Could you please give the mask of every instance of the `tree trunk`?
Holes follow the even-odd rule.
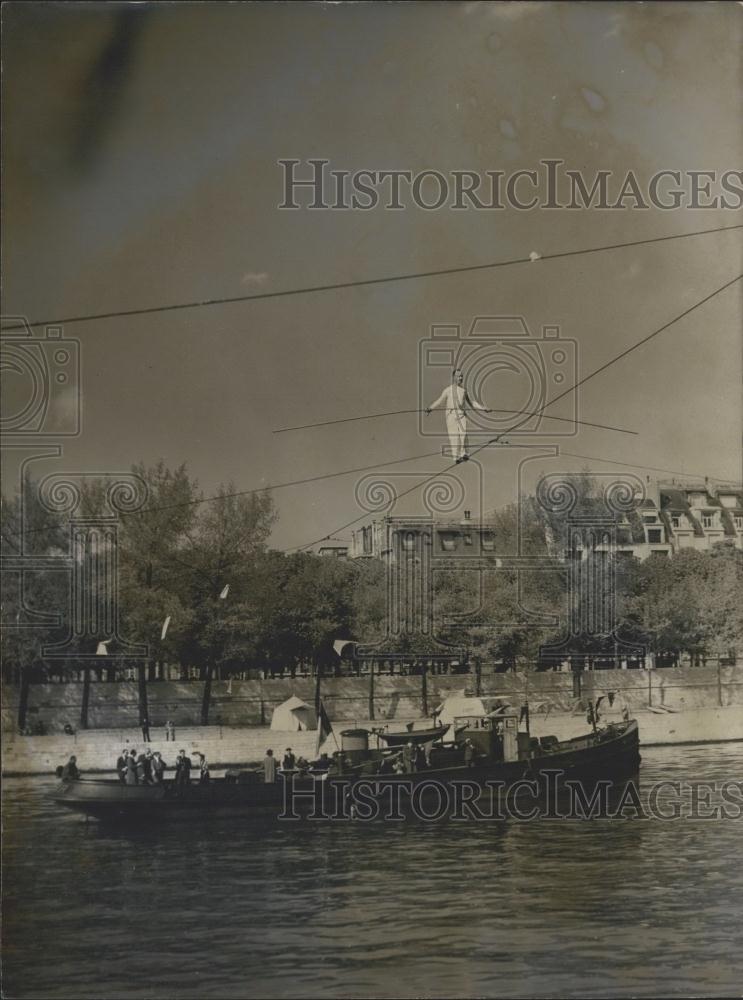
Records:
[[[370,720],[375,720],[374,701],[374,662],[372,659],[369,663],[369,696],[368,711]]]
[[[138,708],[140,725],[143,725],[148,718],[147,680],[146,671],[148,665],[144,662],[140,661],[137,665],[138,695]]]
[[[82,699],[79,724],[81,730],[87,730],[88,726],[88,716],[90,689],[90,666],[84,666]]]
[[[26,727],[26,723],[30,678],[30,666],[21,666],[20,671],[20,686],[18,716],[18,727],[20,732],[24,731]]]
[[[428,703],[427,680],[427,666],[424,661],[422,668],[421,681],[421,693],[422,713],[424,717],[428,717]]]
[[[202,698],[201,713],[201,726],[207,726],[208,724],[213,670],[213,666],[210,662],[206,668],[205,678]]]

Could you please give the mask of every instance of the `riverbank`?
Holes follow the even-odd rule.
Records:
[[[178,751],[182,748],[192,755],[204,753],[213,770],[260,763],[269,747],[280,760],[288,746],[296,753],[312,759],[317,753],[317,731],[283,731],[262,727],[245,728],[217,726],[183,728],[176,731],[175,743],[158,738],[144,744],[140,729],[113,729],[91,730],[70,736],[55,734],[44,736],[3,735],[2,773],[6,776],[54,774],[56,768],[74,754],[81,770],[87,773],[114,773],[116,760],[123,747],[159,750],[167,764],[172,766]],[[743,741],[743,705],[723,708],[700,708],[681,712],[647,711],[635,713],[639,725],[641,746]],[[534,736],[554,735],[562,740],[585,734],[589,729],[585,714],[553,711],[532,713],[529,725]],[[351,726],[375,726],[381,723],[356,717],[345,721],[334,720],[334,730],[339,743],[341,730]],[[330,753],[339,747],[332,735],[323,746]],[[611,711],[602,715],[603,722],[621,718],[620,714]],[[394,729],[402,728],[412,718],[395,720]]]

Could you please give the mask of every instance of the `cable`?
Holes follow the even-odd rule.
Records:
[[[545,409],[592,378],[652,339],[689,314],[743,278],[742,273],[692,305],[645,337],[581,379],[574,385],[552,399],[541,410]],[[432,480],[456,467],[456,462],[398,495],[398,499],[417,489],[422,487]],[[489,440],[473,450],[469,455],[474,455],[490,445],[495,443],[507,433],[511,433],[526,421],[522,421],[513,427],[494,438]],[[367,517],[366,513],[332,530],[331,534],[343,531]],[[284,551],[304,550],[324,540],[329,536],[325,535],[313,541]]]
[[[521,264],[533,264],[542,261],[553,260],[640,246],[740,229],[743,224],[637,240],[595,247],[590,247],[541,255],[537,262],[528,257],[514,258],[501,261],[461,266],[411,273],[370,278],[276,291],[206,299],[187,302],[59,318],[29,321],[28,326],[68,325],[117,318],[123,318],[231,304],[377,285],[392,282],[397,282],[466,273]],[[4,332],[22,331],[27,328],[23,322],[5,326]]]
[[[363,415],[324,421],[282,428],[272,430],[275,434],[314,428],[344,423],[405,414],[429,412],[425,409],[415,408],[410,409]],[[545,419],[571,423],[575,423],[596,428],[611,430],[626,434],[637,435],[638,431],[569,418],[564,418],[547,415]],[[496,408],[492,408],[490,412],[514,414],[525,414],[531,417],[541,415],[537,412]]]
[[[694,473],[678,470],[673,470],[665,468],[642,465],[636,462],[622,462],[618,460],[613,460],[563,451],[562,450],[558,453],[567,457],[576,458],[589,461],[594,461],[651,471],[660,472],[672,475],[677,475],[685,477],[689,479],[697,479],[702,480],[707,479],[733,486],[739,488],[743,484],[737,481],[716,477],[712,477],[707,474]]]
[[[441,455],[437,451],[390,461],[384,461],[363,467],[342,470],[309,478],[217,495],[176,503],[144,508],[138,510],[120,512],[121,517],[131,517],[168,510],[197,505],[286,488],[368,471],[393,465]],[[44,531],[49,531],[59,527],[56,523],[43,526],[19,532],[7,532],[8,537],[20,537]]]

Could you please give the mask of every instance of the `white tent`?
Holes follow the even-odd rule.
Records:
[[[289,732],[294,731],[313,730],[317,728],[317,720],[314,708],[293,694],[291,697],[274,709],[269,729]]]

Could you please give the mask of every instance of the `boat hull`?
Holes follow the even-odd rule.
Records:
[[[620,782],[636,773],[640,762],[638,728],[634,721],[602,733],[560,743],[553,751],[510,762],[482,762],[472,766],[436,767],[405,774],[385,774],[355,773],[295,777],[270,784],[255,782],[244,784],[218,779],[203,785],[178,786],[169,782],[156,786],[128,786],[112,780],[84,779],[61,785],[54,799],[62,807],[102,821],[144,823],[172,820],[182,821],[215,817],[278,816],[285,814],[287,800],[301,813],[316,813],[320,798],[331,812],[342,804],[352,787],[364,782],[372,794],[381,797],[401,783],[407,792],[434,790],[436,783],[447,786],[466,781],[480,786],[484,792],[497,786],[499,794],[520,785],[544,782],[551,775],[559,772],[561,782],[569,780],[590,783],[606,779]]]

